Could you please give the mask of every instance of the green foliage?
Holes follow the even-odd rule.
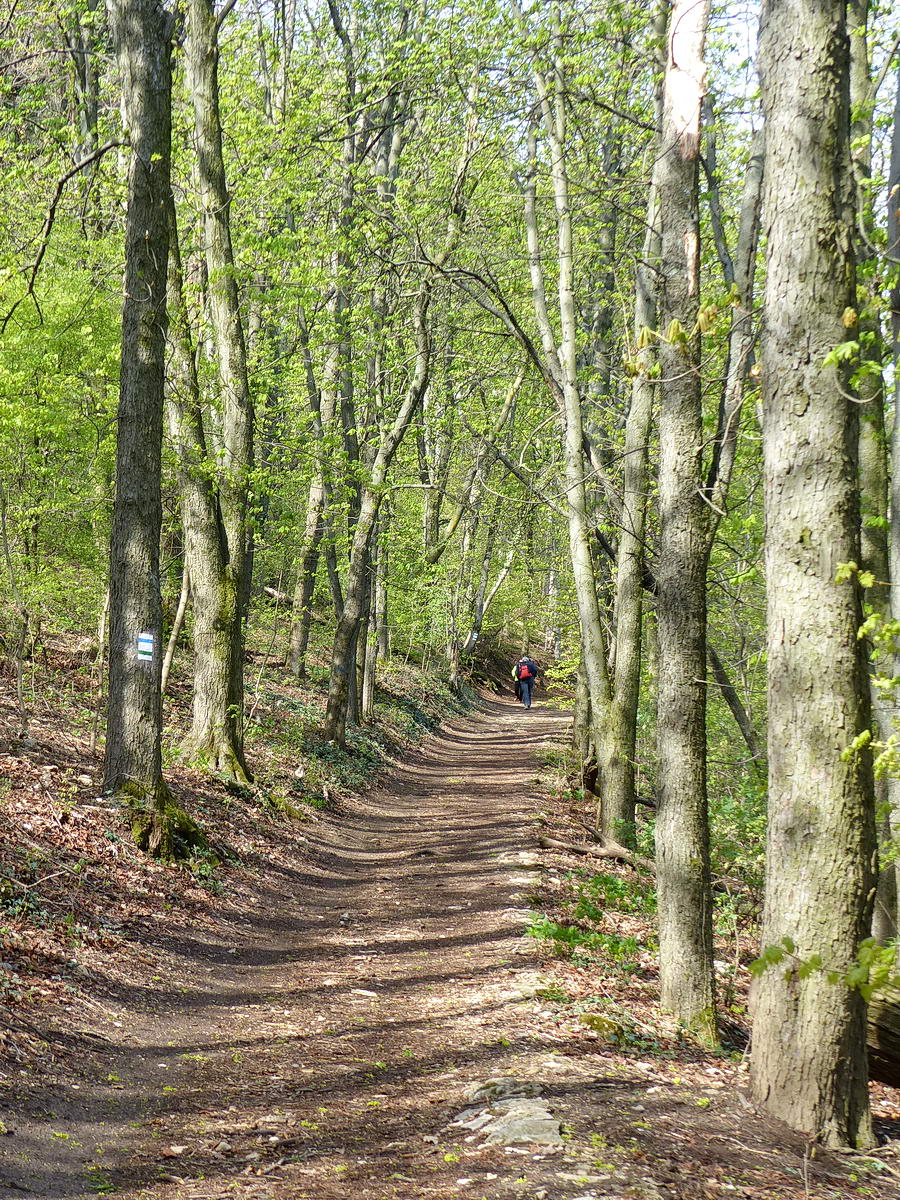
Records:
[[[656,912],[656,890],[633,878],[628,880],[615,875],[577,871],[568,876],[574,885],[576,900],[574,914],[577,919],[585,918],[595,921],[599,920],[610,910],[632,913],[652,914]]]
[[[588,930],[576,926],[555,921],[543,914],[533,914],[526,931],[527,936],[550,943],[556,953],[587,962],[597,962],[624,972],[634,972],[640,969],[636,960],[642,948],[636,938]]]
[[[750,966],[751,974],[759,978],[768,968],[785,966],[785,977],[802,980],[819,973],[824,974],[829,984],[858,990],[866,1002],[889,989],[900,989],[900,974],[896,973],[897,950],[898,945],[894,940],[882,945],[873,938],[868,938],[860,943],[856,956],[849,966],[841,968],[827,963],[817,950],[801,957],[791,937],[785,936],[780,944],[766,946],[759,957]]]

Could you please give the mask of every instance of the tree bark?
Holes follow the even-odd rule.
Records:
[[[224,168],[218,86],[218,27],[211,0],[189,0],[187,5],[186,84],[193,106],[200,197],[203,213],[204,253],[208,279],[208,300],[222,399],[222,452],[217,494],[222,542],[221,575],[208,581],[210,610],[204,605],[202,573],[192,567],[191,574],[197,597],[196,611],[205,611],[205,626],[195,628],[196,665],[193,725],[189,740],[191,754],[205,761],[213,771],[243,784],[250,780],[243,749],[243,671],[245,614],[249,595],[250,535],[248,489],[253,463],[253,408],[248,379],[245,338],[240,310],[230,228],[230,200]]]
[[[312,603],[319,557],[319,549],[322,537],[325,500],[324,488],[318,479],[310,485],[307,508],[307,516],[292,613],[288,664],[292,675],[299,681],[306,679],[306,657],[312,621]]]
[[[892,614],[900,614],[900,417],[900,296],[900,72],[898,72],[896,90],[887,194],[889,198],[887,218],[888,248],[887,252],[894,271],[894,282],[890,296],[891,318],[891,347],[894,370],[893,420],[889,446],[891,472],[890,495],[890,606]],[[891,808],[888,819],[893,838],[900,839],[900,806]],[[900,675],[900,654],[894,654],[890,669],[894,676]],[[900,892],[900,862],[894,865],[897,892]],[[897,780],[891,780],[890,795],[892,799],[896,796]]]
[[[169,793],[162,776],[160,675],[162,660],[162,619],[159,552],[161,521],[161,459],[166,331],[166,274],[169,243],[167,209],[170,192],[171,132],[171,53],[172,19],[158,0],[111,0],[110,18],[123,84],[123,109],[130,141],[125,248],[125,276],[115,493],[110,552],[110,620],[109,681],[104,790],[127,796],[147,817],[141,840],[150,852],[170,856],[165,814]],[[145,648],[139,658],[139,636]]]
[[[658,873],[661,1003],[707,1044],[717,1044],[714,985],[706,771],[706,574],[708,546],[706,511],[701,495],[703,438],[699,360],[699,230],[698,189],[700,114],[705,82],[704,47],[709,0],[675,0],[671,11],[664,92],[659,189],[661,224],[660,364],[661,381],[659,492],[660,524],[657,606],[659,639],[658,802],[656,832]]]
[[[869,928],[874,880],[874,801],[869,754],[853,745],[870,723],[863,649],[856,636],[862,615],[856,583],[835,583],[839,563],[858,560],[857,415],[845,370],[824,364],[829,353],[847,337],[846,316],[855,303],[849,139],[847,8],[841,0],[766,0],[761,25],[760,70],[767,135],[764,223],[769,242],[762,352],[764,480],[768,630],[769,799],[766,887],[762,937],[765,946],[790,938],[800,959],[819,952],[830,968],[847,968]],[[865,1004],[857,991],[829,983],[824,973],[767,970],[757,984],[751,1069],[754,1094],[770,1113],[829,1145],[867,1146],[873,1142],[867,1087]]]
[[[888,535],[888,441],[885,424],[883,372],[869,371],[859,380],[859,471],[861,508],[860,567],[874,576],[874,584],[866,590],[865,603],[886,622],[891,620],[891,570]],[[851,143],[858,209],[857,220],[864,234],[857,249],[857,267],[861,285],[871,297],[873,276],[879,268],[872,242],[875,226],[871,199],[872,89],[867,32],[870,0],[849,0]],[[872,933],[882,944],[898,934],[898,865],[892,860],[879,870]],[[876,799],[879,809],[888,808],[879,821],[879,837],[888,843],[892,835],[890,812],[900,806],[900,782],[892,772],[876,779]],[[864,352],[868,360],[881,362],[885,351],[880,320],[869,299],[859,317],[860,340],[871,339]],[[879,740],[886,743],[894,732],[895,698],[872,684],[870,695]],[[871,673],[881,669],[877,661],[870,664]]]
[[[649,339],[657,324],[656,272],[660,249],[657,177],[662,158],[658,153],[658,138],[654,143],[657,163],[647,208],[647,226],[641,260],[636,264],[634,325],[636,372],[632,382],[631,401],[626,422],[621,513],[615,577],[615,649],[612,698],[609,720],[609,739],[612,767],[601,799],[601,833],[631,847],[635,846],[635,766],[642,641],[644,549],[648,484],[647,467],[655,385],[650,374],[657,357]],[[663,9],[660,33],[664,33],[666,14]]]

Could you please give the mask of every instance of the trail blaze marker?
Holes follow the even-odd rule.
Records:
[[[154,634],[145,632],[139,634],[137,640],[137,656],[139,661],[152,661],[154,656]]]

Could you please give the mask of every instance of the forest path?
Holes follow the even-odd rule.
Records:
[[[532,942],[523,939],[528,896],[536,884],[527,848],[531,823],[540,804],[540,747],[565,735],[566,716],[540,704],[526,712],[510,701],[484,701],[476,714],[454,719],[407,754],[380,789],[308,826],[308,855],[289,872],[260,874],[257,915],[237,928],[232,921],[219,942],[205,933],[173,947],[176,977],[166,980],[166,1002],[119,1012],[115,1030],[99,1029],[107,1047],[93,1056],[92,1079],[54,1099],[51,1113],[18,1131],[17,1146],[27,1145],[5,1195],[75,1198],[107,1193],[164,1200],[218,1200],[238,1195],[263,1200],[345,1197],[498,1197],[541,1194],[540,1183],[554,1180],[552,1197],[583,1195],[583,1185],[561,1181],[559,1147],[484,1147],[467,1129],[449,1128],[473,1086],[499,1075],[540,1082],[566,1071],[566,1062],[551,1058],[559,1040],[528,1016],[537,983]]]

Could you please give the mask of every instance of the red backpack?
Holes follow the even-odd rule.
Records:
[[[518,679],[521,680],[529,679],[533,676],[530,668],[526,662],[521,662],[518,666]]]

